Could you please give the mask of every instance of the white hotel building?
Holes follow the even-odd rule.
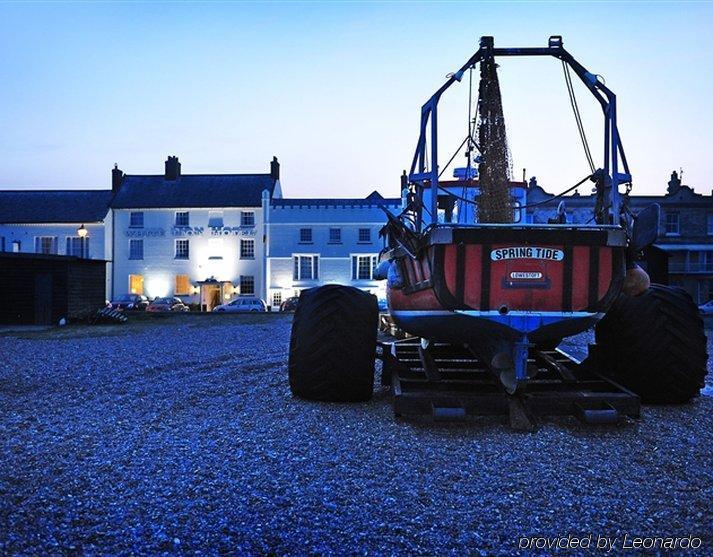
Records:
[[[259,296],[272,306],[306,288],[328,283],[349,284],[379,293],[383,285],[372,280],[373,267],[383,242],[378,233],[386,220],[382,207],[398,213],[402,199],[385,199],[375,192],[365,199],[282,199],[278,159],[271,160],[269,174],[184,175],[177,157],[168,157],[163,175],[129,175],[116,168],[112,170],[112,191],[0,192],[0,249],[95,258],[107,260],[107,299],[131,292],[150,297],[175,295],[206,310],[237,296]]]

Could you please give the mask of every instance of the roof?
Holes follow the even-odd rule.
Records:
[[[0,222],[7,223],[78,223],[99,222],[103,221],[108,211],[112,195],[111,190],[33,190],[29,191],[13,190],[0,191]]]
[[[271,204],[274,207],[299,207],[306,206],[337,207],[366,207],[395,206],[401,204],[401,198],[384,198],[374,192],[366,198],[286,198],[272,199]]]
[[[231,174],[211,175],[195,174],[193,175],[181,175],[174,181],[166,180],[164,175],[125,175],[120,187],[111,204],[112,208],[118,209],[127,208],[197,208],[220,207],[257,207],[261,205],[262,194],[263,190],[268,190],[272,196],[277,181],[269,174]]]

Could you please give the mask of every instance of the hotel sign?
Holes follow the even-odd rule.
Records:
[[[232,227],[228,226],[214,227],[195,227],[188,226],[184,227],[173,227],[167,230],[163,228],[155,228],[132,229],[125,231],[126,236],[135,238],[152,237],[163,237],[169,235],[174,237],[197,236],[202,236],[206,235],[213,236],[226,236],[228,235],[253,237],[257,234],[255,227]]]

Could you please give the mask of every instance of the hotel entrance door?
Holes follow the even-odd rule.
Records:
[[[210,312],[215,307],[221,304],[222,298],[222,283],[216,282],[206,282],[200,284],[201,307],[202,311]]]

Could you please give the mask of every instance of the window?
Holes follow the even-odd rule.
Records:
[[[144,256],[143,253],[143,239],[130,239],[129,244],[129,260],[142,260]]]
[[[356,255],[352,257],[352,280],[373,280],[373,272],[376,267],[378,257],[375,255]]]
[[[254,295],[255,291],[255,285],[254,276],[250,276],[240,275],[240,296],[247,295]]]
[[[282,302],[282,292],[280,291],[274,291],[272,295],[272,306],[275,307],[279,308],[281,306]]]
[[[130,212],[130,228],[142,228],[144,225],[144,212]]]
[[[66,255],[84,258],[89,258],[89,237],[66,237]]]
[[[189,276],[185,274],[180,274],[175,276],[175,282],[174,295],[190,295],[192,290],[191,285],[189,281]]]
[[[58,254],[57,245],[57,238],[48,236],[39,236],[35,238],[35,253],[42,254]]]
[[[338,244],[342,242],[341,237],[341,229],[339,228],[330,228],[329,231],[329,243],[336,244]]]
[[[709,213],[708,215],[707,213],[707,234],[709,235],[713,235],[713,213]]]
[[[241,226],[246,227],[251,227],[255,226],[255,213],[252,211],[241,211]]]
[[[222,238],[210,238],[208,244],[209,242],[209,259],[223,259],[223,242]]]
[[[299,242],[302,243],[312,243],[313,241],[312,230],[311,228],[301,228],[299,232]]]
[[[358,233],[358,242],[361,243],[371,243],[371,230],[368,228],[359,228]]]
[[[143,275],[139,275],[129,274],[129,293],[134,294],[143,295],[144,291],[144,282]]]
[[[189,259],[189,239],[176,239],[175,242],[175,259]]]
[[[175,212],[175,227],[185,227],[189,226],[189,212]]]
[[[240,238],[240,259],[255,259],[255,243],[254,239],[244,239]]]
[[[223,211],[209,211],[209,219],[208,226],[212,228],[223,228]]]
[[[318,261],[319,257],[315,255],[300,255],[293,257],[293,280],[318,280]]]
[[[665,230],[665,235],[679,235],[679,213],[666,213]]]
[[[19,253],[21,250],[21,242],[19,241],[13,241],[12,244],[12,252],[15,253]]]
[[[0,250],[1,252],[5,252],[6,247],[5,246],[5,237],[3,236],[1,237],[0,238]]]

